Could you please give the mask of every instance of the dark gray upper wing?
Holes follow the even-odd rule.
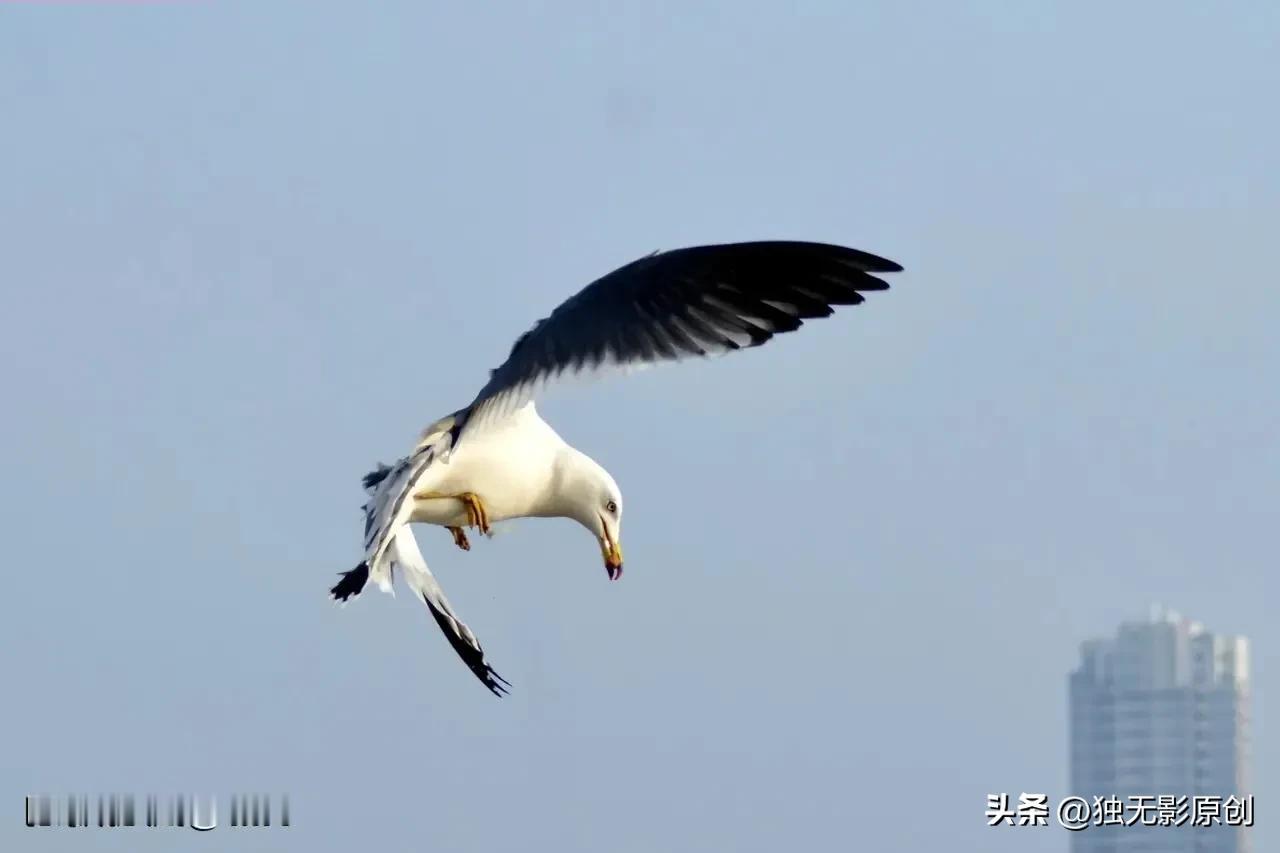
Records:
[[[506,362],[497,368],[471,405],[471,416],[510,411],[530,399],[539,383],[562,374],[613,365],[656,363],[759,346],[777,334],[798,329],[804,319],[829,316],[836,305],[854,305],[863,302],[863,292],[888,289],[888,285],[870,273],[900,272],[903,267],[892,261],[851,248],[810,242],[768,241],[692,247],[654,254],[628,264],[600,278],[563,303],[517,340]]]

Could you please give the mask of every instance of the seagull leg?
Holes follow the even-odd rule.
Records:
[[[465,551],[470,551],[470,544],[463,528],[459,527],[449,527],[448,529],[452,534],[456,546]]]
[[[463,503],[467,516],[467,526],[478,528],[484,535],[489,535],[491,530],[487,513],[482,501],[475,493],[467,492],[455,495],[449,495],[426,491],[413,494],[414,501],[446,499],[457,500]],[[458,541],[460,528],[449,527],[450,531],[455,531],[455,542],[465,550],[469,547],[463,544],[466,540],[462,536],[462,542]]]
[[[488,536],[491,532],[486,509],[478,496],[470,492],[466,492],[456,496],[466,505],[471,525],[479,529],[484,534]]]

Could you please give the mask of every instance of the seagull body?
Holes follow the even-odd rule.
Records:
[[[553,473],[568,471],[578,464],[582,455],[568,445],[538,414],[531,400],[512,414],[473,436],[450,453],[446,464],[427,467],[415,488],[418,492],[449,494],[471,493],[484,496],[483,503],[489,523],[524,517],[553,517],[561,514],[554,486],[560,479]],[[410,521],[448,527],[467,527],[470,520],[465,506],[455,499],[414,501]]]
[[[835,305],[861,304],[863,292],[888,288],[870,273],[900,272],[899,264],[858,250],[818,243],[772,241],[694,247],[649,255],[626,265],[588,285],[518,339],[509,355],[469,405],[429,425],[408,455],[365,476],[365,559],[330,590],[342,602],[360,593],[370,578],[389,593],[395,568],[422,599],[461,658],[490,691],[502,696],[509,684],[490,667],[474,634],[455,614],[422,556],[410,524],[419,523],[448,528],[459,548],[471,549],[464,530],[473,527],[488,535],[492,523],[521,517],[564,517],[576,521],[596,537],[610,580],[622,575],[621,525],[622,497],[616,482],[601,465],[568,444],[539,416],[533,399],[536,388],[563,374],[612,367],[633,367],[760,346],[777,334],[799,329],[804,319],[829,316]]]

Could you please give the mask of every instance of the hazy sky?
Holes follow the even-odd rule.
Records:
[[[1280,150],[1280,7],[1268,2],[844,3],[507,4],[500,14],[447,3],[208,2],[5,4],[0,13],[0,328],[8,592],[0,617],[7,689],[0,707],[0,848],[25,851],[342,850],[487,851],[1066,850],[1065,830],[986,827],[986,793],[1065,792],[1065,681],[1081,643],[1160,601],[1254,643],[1258,850],[1274,848],[1280,740],[1274,733],[1277,577]],[[325,589],[360,557],[360,475],[403,452],[424,423],[465,403],[518,334],[588,280],[653,249],[764,237],[846,242],[905,264],[891,291],[746,355],[558,390],[541,408],[562,435],[611,469],[627,497],[625,580],[608,584],[592,537],[567,522],[525,522],[463,554],[442,530],[419,531],[426,557],[514,693],[498,702],[475,681],[407,590],[335,608]],[[291,792],[295,825],[288,833],[25,830],[19,814],[25,792]]]

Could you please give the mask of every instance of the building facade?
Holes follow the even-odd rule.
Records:
[[[1122,624],[1114,637],[1083,643],[1079,667],[1069,677],[1071,790],[1098,807],[1093,826],[1072,834],[1072,853],[1251,853],[1249,824],[1253,823],[1248,761],[1250,743],[1248,643],[1243,637],[1217,635],[1175,613],[1154,608],[1148,621]],[[1215,803],[1225,812],[1214,817]]]

